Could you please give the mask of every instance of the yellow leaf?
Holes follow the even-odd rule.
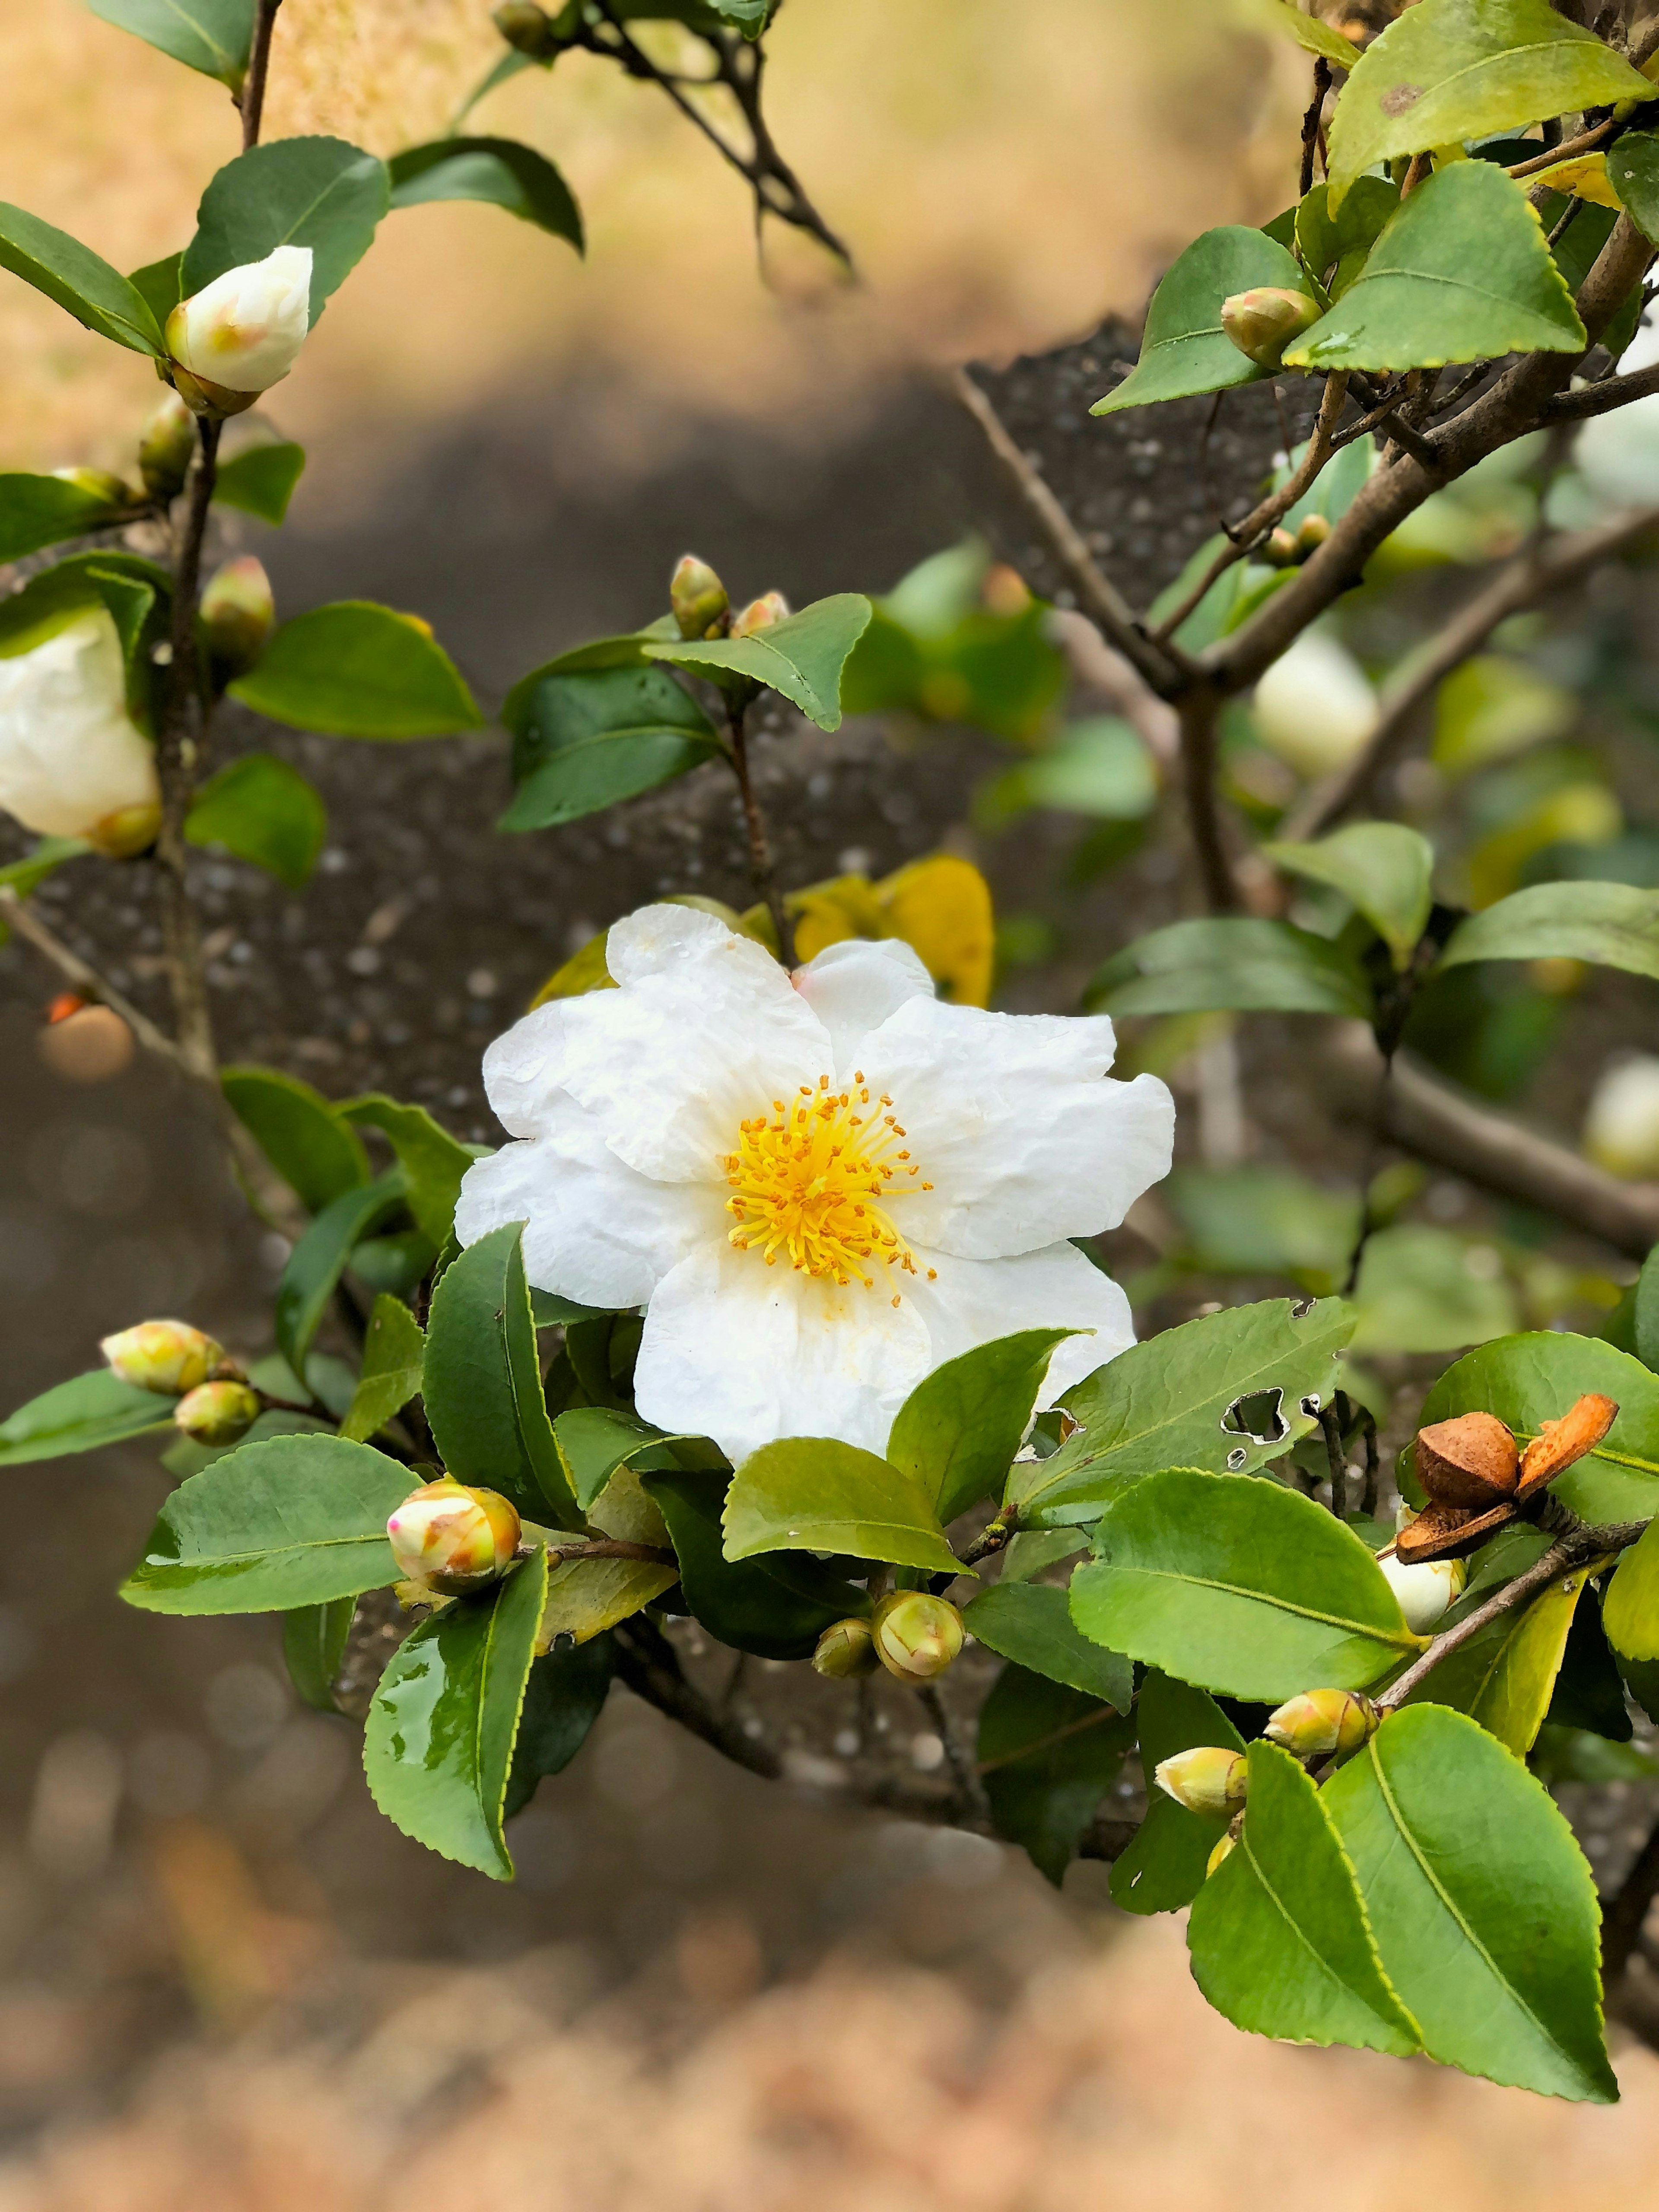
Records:
[[[875,887],[887,924],[885,933],[901,937],[918,952],[945,998],[956,1003],[981,1006],[988,1005],[993,977],[994,928],[991,895],[984,877],[971,863],[954,855],[939,854],[908,864]]]
[[[1553,165],[1528,179],[1528,188],[1542,185],[1556,191],[1613,210],[1621,210],[1623,204],[1607,176],[1606,152],[1598,151]]]
[[[549,1651],[556,1638],[568,1634],[579,1645],[641,1610],[678,1579],[674,1565],[623,1559],[607,1558],[588,1561],[571,1559],[552,1571],[536,1647],[538,1652]]]

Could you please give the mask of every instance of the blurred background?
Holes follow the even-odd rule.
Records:
[[[143,1617],[113,1598],[168,1482],[142,1448],[27,1469],[0,1565],[0,2212],[290,2203],[731,2208],[1044,2207],[1155,2189],[1181,2208],[1317,2202],[1365,2212],[1424,2187],[1471,2208],[1627,2202],[1659,2145],[1659,2069],[1639,2046],[1619,2051],[1625,2106],[1585,2112],[1397,2063],[1255,2044],[1209,2014],[1188,1981],[1180,1927],[1117,1914],[1091,1864],[1052,1891],[1012,1849],[817,1808],[730,1769],[618,1688],[587,1747],[514,1826],[520,1881],[504,1889],[421,1851],[374,1813],[350,1726],[297,1706],[269,1622]],[[422,612],[489,707],[538,659],[659,611],[673,559],[692,545],[741,593],[880,590],[975,532],[1042,592],[1057,582],[933,371],[981,359],[1008,421],[1072,501],[1097,557],[1138,599],[1167,582],[1300,430],[1293,390],[1231,406],[1197,469],[1203,406],[1091,422],[1085,407],[1121,374],[1150,283],[1199,228],[1271,217],[1290,196],[1304,64],[1225,0],[789,0],[773,40],[772,112],[780,142],[866,274],[856,293],[798,240],[772,237],[759,281],[744,192],[659,98],[578,55],[504,87],[474,118],[557,160],[587,217],[587,259],[484,207],[427,206],[391,220],[268,411],[310,454],[287,531],[228,532],[270,566],[282,611],[355,595]],[[555,966],[622,910],[668,890],[748,900],[732,802],[707,772],[618,814],[525,840],[492,831],[508,789],[500,737],[388,749],[278,733],[234,711],[226,744],[286,750],[324,790],[333,823],[317,878],[298,898],[231,860],[203,863],[212,978],[225,1054],[283,1066],[336,1096],[380,1084],[488,1140],[477,1056]],[[778,722],[762,751],[787,881],[887,871],[941,847],[979,861],[998,902],[1000,1005],[1069,1011],[1102,957],[1178,910],[1154,750],[1097,735],[1100,702],[1056,659],[1033,712],[854,719],[834,738]],[[38,1050],[48,978],[14,945],[0,953],[0,1411],[91,1361],[97,1337],[144,1314],[179,1311],[257,1354],[285,1252],[220,1184],[209,1135],[149,1066],[100,1079]],[[1389,800],[1435,830],[1462,898],[1484,905],[1541,869],[1651,876],[1651,579],[1618,570],[1555,620],[1516,625],[1437,707],[1432,754]],[[1126,1058],[1170,1075],[1183,1106],[1181,1172],[1109,1251],[1149,1328],[1225,1301],[1341,1279],[1365,1160],[1306,1029],[1209,1020],[1131,1028]],[[178,243],[204,180],[239,143],[224,94],[64,0],[0,0],[0,190],[130,267]],[[1352,1385],[1401,1436],[1423,1380],[1463,1346],[1522,1325],[1600,1328],[1632,1271],[1613,1254],[1442,1176],[1392,1168]],[[1634,1176],[1658,1169],[1650,986],[1554,967],[1432,1007],[1420,1050]],[[285,0],[266,133],[331,132],[387,154],[439,132],[500,50],[483,0]],[[1533,455],[1449,500],[1330,641],[1319,696],[1352,702],[1418,634],[1446,578],[1518,544],[1547,494],[1590,512],[1642,462],[1641,436],[1595,468]],[[0,467],[126,466],[155,380],[10,280],[0,284]],[[76,869],[42,896],[137,997],[157,988],[156,934],[140,871]],[[1290,708],[1229,733],[1232,797],[1270,815],[1345,741]],[[1653,1763],[1638,1745],[1600,1796],[1598,1868],[1644,1826]],[[886,1721],[924,1771],[939,1743],[895,1700]],[[753,1661],[737,1698],[780,1688]]]

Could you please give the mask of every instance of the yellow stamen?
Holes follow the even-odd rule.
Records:
[[[803,1085],[789,1106],[775,1100],[773,1120],[760,1115],[739,1122],[736,1150],[720,1157],[732,1194],[726,1205],[738,1224],[728,1235],[733,1247],[758,1251],[769,1266],[783,1255],[795,1271],[847,1285],[854,1277],[868,1289],[875,1279],[861,1263],[874,1259],[913,1275],[917,1273],[911,1252],[884,1208],[905,1191],[888,1188],[896,1171],[889,1155],[903,1132],[889,1115],[868,1110],[868,1092],[833,1091],[826,1074],[814,1086]],[[908,1151],[894,1155],[911,1177],[919,1172]]]

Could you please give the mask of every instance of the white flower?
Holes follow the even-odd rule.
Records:
[[[1379,1559],[1378,1565],[1398,1600],[1407,1626],[1415,1633],[1425,1634],[1436,1626],[1461,1592],[1465,1577],[1463,1562],[1450,1560],[1411,1564],[1391,1554]]]
[[[1606,1069],[1598,1080],[1588,1106],[1583,1129],[1584,1149],[1592,1159],[1617,1176],[1638,1179],[1659,1176],[1659,1057],[1637,1053]]]
[[[1252,700],[1254,717],[1261,742],[1304,778],[1321,775],[1346,765],[1364,745],[1376,721],[1376,694],[1360,665],[1336,638],[1315,629],[1304,633],[1262,674]]]
[[[1133,1342],[1125,1294],[1066,1239],[1108,1229],[1170,1167],[1174,1105],[1156,1078],[1108,1083],[1115,1036],[1109,1019],[1012,1016],[938,1002],[921,961],[902,942],[841,941],[790,976],[760,947],[703,912],[665,904],[645,908],[611,927],[606,960],[619,988],[550,1003],[526,1017],[485,1054],[485,1087],[514,1142],[467,1171],[455,1220],[463,1243],[520,1220],[530,1282],[587,1304],[647,1308],[635,1379],[639,1412],[663,1429],[711,1435],[734,1461],[782,1436],[831,1436],[880,1452],[898,1406],[933,1368],[982,1342],[1032,1326],[1093,1330],[1056,1350],[1040,1406]]]
[[[160,821],[160,789],[154,748],[127,714],[123,653],[112,617],[100,607],[77,617],[32,650],[0,657],[0,806],[38,834],[84,837],[113,855],[140,850],[153,839]]]
[[[231,269],[173,308],[166,325],[166,341],[170,357],[192,376],[234,395],[259,394],[289,374],[307,336],[313,257],[310,248],[278,246],[261,261]]]

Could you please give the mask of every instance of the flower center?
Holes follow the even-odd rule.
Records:
[[[894,1201],[916,1189],[931,1190],[911,1157],[888,1096],[873,1100],[860,1071],[849,1090],[834,1091],[828,1074],[790,1101],[774,1100],[772,1117],[762,1115],[739,1123],[738,1149],[723,1158],[732,1195],[726,1204],[737,1224],[729,1234],[733,1246],[760,1252],[769,1266],[785,1255],[794,1270],[846,1285],[854,1279],[872,1288],[877,1265],[916,1273],[915,1259],[887,1210]]]

